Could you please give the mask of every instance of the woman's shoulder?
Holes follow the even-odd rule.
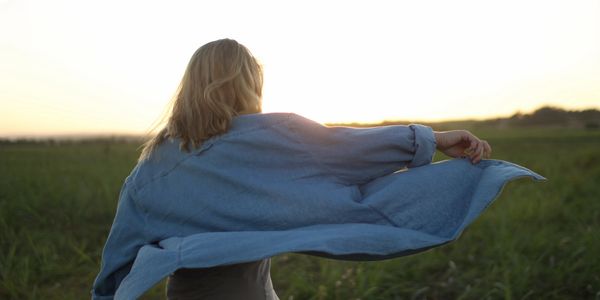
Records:
[[[136,165],[128,178],[136,187],[140,188],[160,177],[164,176],[168,173],[176,169],[182,162],[203,152],[208,150],[210,152],[213,145],[219,145],[224,144],[228,146],[241,148],[246,147],[250,147],[266,139],[272,142],[279,141],[279,143],[285,143],[286,139],[274,139],[275,134],[274,130],[281,134],[281,127],[295,127],[288,124],[311,121],[293,112],[271,112],[267,113],[245,114],[233,117],[230,129],[225,133],[206,140],[196,148],[189,151],[185,151],[180,148],[181,140],[177,138],[167,138],[159,145],[148,159],[140,162]],[[245,149],[236,149],[233,150],[243,151]]]
[[[185,153],[179,150],[179,143],[178,139],[168,138],[160,144],[158,146],[148,158],[137,162],[137,163],[124,181],[137,191],[156,178],[162,176],[171,168],[187,156]]]
[[[262,128],[277,124],[283,122],[285,122],[297,117],[297,114],[289,112],[271,112],[267,113],[262,113],[244,114],[236,116],[232,119],[230,131],[234,132],[241,131],[245,131],[252,130],[258,128]]]

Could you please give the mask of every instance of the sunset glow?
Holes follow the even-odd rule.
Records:
[[[1,0],[0,8],[0,136],[76,133],[144,133],[159,119],[175,90],[191,54],[204,43],[221,38],[232,38],[247,46],[265,67],[264,112],[287,111],[298,113],[321,122],[372,122],[390,119],[421,121],[509,116],[518,110],[529,112],[543,105],[554,105],[571,109],[600,108],[600,1],[353,1],[305,1],[289,3],[280,1],[57,1]]]

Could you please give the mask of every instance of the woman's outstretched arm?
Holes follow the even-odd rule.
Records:
[[[304,148],[325,171],[338,177],[346,184],[360,184],[403,168],[413,168],[431,163],[436,150],[436,143],[433,131],[431,127],[419,124],[399,125],[392,125],[364,128],[337,126],[328,127],[299,115],[293,114],[288,125],[297,140],[302,144]]]

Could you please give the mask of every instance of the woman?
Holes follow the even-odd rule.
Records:
[[[169,274],[167,293],[168,299],[278,299],[270,279],[270,257],[285,252],[296,252],[338,259],[359,260],[385,259],[414,253],[450,242],[496,197],[505,183],[514,178],[526,176],[541,180],[545,178],[527,169],[504,161],[482,159],[489,158],[492,150],[489,144],[464,130],[437,132],[421,124],[383,126],[371,128],[327,127],[293,113],[261,113],[262,70],[260,65],[246,48],[233,40],[223,39],[201,46],[192,57],[179,87],[167,125],[145,145],[138,163],[123,185],[116,216],[103,253],[102,267],[91,291],[95,299],[134,299]],[[436,149],[456,159],[430,165]]]

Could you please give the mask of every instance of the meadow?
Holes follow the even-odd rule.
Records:
[[[356,262],[333,260],[298,254],[283,254],[273,258],[271,271],[274,286],[281,299],[562,299],[600,299],[600,129],[534,128],[497,129],[493,128],[471,128],[473,133],[489,141],[493,148],[493,158],[507,160],[524,166],[548,178],[544,183],[522,178],[509,182],[494,203],[453,243],[418,254],[384,261]],[[112,222],[120,187],[136,162],[139,144],[135,142],[98,140],[85,142],[0,143],[0,299],[87,299],[100,264],[101,251]],[[145,295],[143,299],[164,299],[164,282]],[[438,152],[434,160],[448,159]]]

